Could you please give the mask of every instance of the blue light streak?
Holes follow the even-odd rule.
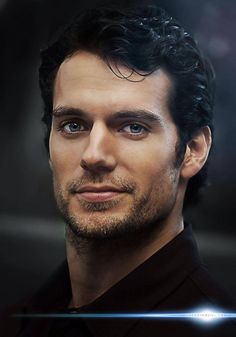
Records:
[[[72,318],[72,319],[77,318],[105,319],[119,319],[123,318],[128,319],[189,319],[206,321],[207,322],[215,320],[236,318],[236,312],[220,312],[205,310],[207,311],[189,312],[167,313],[105,313],[52,313],[44,314],[46,313],[28,314],[15,314],[11,316],[18,318],[26,317],[29,318],[59,318],[63,319]]]

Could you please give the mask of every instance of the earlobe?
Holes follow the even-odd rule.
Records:
[[[210,127],[206,126],[197,131],[192,138],[187,144],[184,159],[182,165],[180,174],[183,179],[188,180],[199,172],[204,165],[208,157],[211,146],[212,140]]]

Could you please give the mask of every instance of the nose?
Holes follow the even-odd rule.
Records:
[[[103,123],[98,121],[94,123],[90,133],[88,137],[88,141],[87,145],[84,150],[81,160],[80,165],[83,169],[92,173],[100,173],[109,172],[113,171],[116,166],[115,152],[113,139],[111,134],[107,127]]]

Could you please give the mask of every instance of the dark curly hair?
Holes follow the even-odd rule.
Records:
[[[208,125],[213,133],[214,75],[211,66],[201,54],[194,40],[177,21],[168,15],[163,9],[153,6],[144,6],[134,10],[120,10],[112,8],[100,8],[87,10],[70,24],[49,47],[41,52],[42,61],[39,72],[41,93],[45,106],[43,120],[47,127],[45,142],[48,150],[48,143],[52,119],[52,100],[54,80],[60,64],[78,50],[88,51],[98,55],[104,60],[116,75],[128,80],[119,70],[120,64],[143,76],[148,76],[159,68],[165,69],[173,81],[173,89],[169,96],[169,106],[172,117],[177,127],[179,138],[179,143],[176,149],[176,160],[180,165],[184,155],[186,144],[197,130],[204,126]],[[206,184],[207,178],[207,164],[193,177],[189,181],[185,195],[184,206],[197,201],[200,189]]]

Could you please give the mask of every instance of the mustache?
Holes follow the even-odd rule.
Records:
[[[80,188],[81,188],[85,185],[90,184],[96,184],[98,183],[102,185],[110,185],[122,191],[122,192],[131,193],[135,190],[136,187],[136,183],[129,181],[126,179],[119,177],[104,178],[91,176],[90,177],[86,176],[82,176],[81,178],[75,179],[67,183],[67,184],[66,188],[69,193],[74,194],[78,192]]]

